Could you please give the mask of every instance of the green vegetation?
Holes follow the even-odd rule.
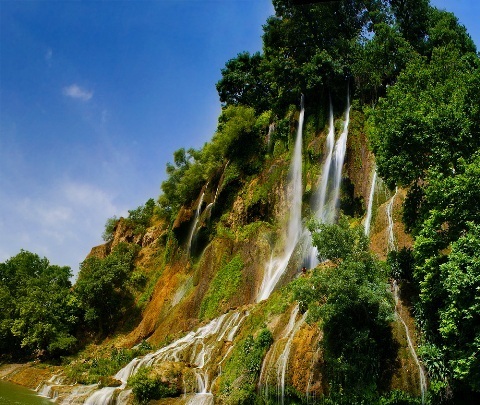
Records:
[[[222,308],[222,302],[227,301],[237,292],[242,278],[242,271],[244,264],[240,255],[236,255],[232,260],[222,266],[215,276],[211,283],[208,291],[205,296],[200,308],[200,319],[209,319],[219,315]]]
[[[128,386],[132,389],[135,399],[138,404],[148,404],[152,400],[178,395],[177,389],[162,381],[161,377],[152,372],[152,368],[146,367],[142,367],[137,372],[128,379]]]
[[[310,278],[300,278],[294,286],[294,297],[300,302],[302,310],[309,309],[308,321],[320,321],[324,335],[322,344],[330,388],[330,397],[335,399],[336,403],[358,403],[362,400],[373,401],[387,385],[393,371],[396,351],[389,323],[393,320],[393,304],[391,296],[387,289],[387,279],[385,269],[368,251],[368,241],[361,227],[350,228],[347,217],[341,217],[338,225],[312,224],[313,240],[319,251],[319,257],[333,261],[336,266],[328,266],[315,270]]]
[[[121,243],[114,248],[110,254],[104,260],[94,256],[87,259],[81,264],[80,272],[75,287],[75,293],[78,298],[80,307],[84,313],[84,319],[91,330],[103,333],[113,330],[116,324],[122,317],[128,307],[132,305],[132,297],[126,286],[133,268],[135,256],[138,250],[135,245]]]
[[[251,404],[255,403],[256,393],[256,383],[260,374],[263,358],[273,342],[273,338],[271,332],[267,329],[262,329],[256,338],[249,334],[242,342],[238,343],[232,355],[227,361],[224,374],[221,381],[220,391],[225,399],[225,404]]]
[[[79,318],[78,300],[71,290],[70,278],[72,274],[70,268],[51,265],[46,258],[41,258],[35,254],[23,250],[18,254],[0,265],[0,353],[14,357],[34,355],[40,357],[55,357],[72,351],[76,345],[75,331]]]
[[[142,235],[158,216],[166,223],[155,265],[146,266],[136,244],[117,244],[105,258],[90,257],[82,263],[77,283],[72,287],[70,268],[56,266],[25,250],[0,265],[0,348],[2,359],[64,356],[95,339],[100,339],[118,330],[127,314],[133,327],[139,310],[146,307],[166,264],[193,269],[199,262],[196,253],[185,259],[186,232],[192,220],[201,190],[205,191],[204,204],[212,204],[209,214],[199,225],[204,245],[215,238],[227,238],[229,245],[250,243],[258,233],[276,229],[278,192],[284,185],[296,130],[300,95],[304,94],[307,106],[304,145],[304,174],[309,188],[304,194],[304,212],[309,213],[308,201],[320,167],[330,97],[336,117],[344,110],[347,90],[352,100],[350,153],[358,155],[353,163],[346,160],[351,171],[362,170],[361,143],[367,137],[380,176],[392,190],[396,185],[407,189],[403,221],[414,239],[413,248],[390,253],[385,266],[371,255],[362,228],[351,227],[363,213],[355,178],[343,181],[341,208],[356,219],[341,216],[337,225],[308,224],[321,258],[330,261],[271,296],[262,315],[249,316],[239,342],[225,361],[219,391],[227,403],[253,403],[261,362],[272,341],[272,335],[266,328],[267,316],[285,311],[292,293],[311,322],[317,322],[323,329],[324,382],[328,387],[323,403],[413,404],[419,402],[400,391],[388,391],[396,353],[391,331],[392,301],[387,285],[388,277],[407,281],[419,330],[420,354],[429,374],[431,404],[456,403],[480,395],[480,306],[480,68],[480,60],[470,37],[452,14],[431,7],[428,0],[350,0],[294,6],[291,0],[273,0],[275,14],[264,24],[263,53],[242,52],[227,62],[217,86],[222,108],[215,134],[202,148],[175,150],[157,205],[152,198],[123,219],[130,236]],[[208,286],[197,296],[202,321],[219,315],[243,283],[243,256],[224,253],[225,261]],[[131,359],[135,352],[123,351],[72,362],[71,377],[89,383],[111,374]],[[171,388],[146,368],[129,381],[139,402],[168,395]],[[111,243],[121,220],[108,218],[103,238]],[[192,275],[192,285],[197,285],[201,272],[186,270],[184,276]]]
[[[129,214],[125,221],[127,226],[132,229],[134,235],[143,235],[150,224],[157,208],[154,199],[150,199],[142,206],[140,206],[133,210],[128,210]],[[110,242],[113,240],[115,232],[119,222],[118,218],[115,216],[107,219],[104,232],[102,236],[105,242]]]
[[[152,350],[152,347],[146,342],[142,342],[137,348],[133,349],[115,348],[117,347],[101,349],[89,346],[76,357],[68,357],[64,359],[66,376],[72,381],[76,381],[81,384],[94,384],[100,382],[104,386],[119,386],[120,382],[110,377],[114,375],[122,368],[135,358]]]

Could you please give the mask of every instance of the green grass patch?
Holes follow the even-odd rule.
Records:
[[[103,386],[118,385],[118,381],[112,380],[110,377],[116,374],[119,370],[125,366],[134,358],[145,354],[153,350],[148,342],[143,342],[134,349],[114,348],[98,351],[92,355],[79,356],[77,359],[67,358],[64,361],[69,363],[65,367],[65,373],[70,380],[82,384],[88,385],[100,382]],[[88,347],[84,354],[91,353]]]
[[[210,287],[202,302],[200,309],[200,319],[209,319],[219,315],[220,305],[222,302],[227,301],[236,293],[241,281],[244,264],[240,255],[236,255],[231,261],[222,266],[215,276],[210,285]]]

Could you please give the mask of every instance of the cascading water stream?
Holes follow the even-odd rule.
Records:
[[[407,339],[409,349],[416,364],[418,368],[419,374],[420,389],[422,402],[422,405],[425,403],[425,394],[427,389],[427,385],[425,373],[416,353],[415,349],[410,336],[410,332],[408,327],[397,308],[399,304],[398,291],[398,284],[396,280],[393,283],[393,288],[395,304],[395,314],[399,320],[400,320],[404,327]]]
[[[265,272],[260,289],[257,295],[257,303],[268,298],[287,268],[290,259],[299,241],[302,230],[301,219],[301,210],[303,190],[302,187],[302,136],[304,117],[304,104],[302,95],[301,108],[299,118],[297,134],[289,176],[289,182],[287,192],[286,201],[290,202],[289,218],[286,235],[286,241],[283,253],[280,257],[274,257],[272,256]]]
[[[320,186],[317,190],[314,200],[315,211],[315,218],[321,222],[325,222],[325,205],[327,194],[327,188],[330,176],[329,175],[331,167],[333,151],[335,142],[334,120],[332,104],[330,100],[329,130],[326,140],[326,148],[327,154],[322,169],[320,181]],[[314,268],[319,262],[317,255],[318,251],[316,247],[312,245],[311,240],[309,244],[310,245],[308,257],[308,268]]]
[[[197,208],[195,212],[194,220],[190,231],[188,242],[188,253],[190,254],[192,246],[192,244],[196,231],[198,222],[200,215],[206,188],[208,184],[207,182],[207,184],[202,190]]]
[[[373,172],[372,180],[367,209],[367,213],[366,215],[364,227],[366,236],[369,236],[370,230],[372,211],[374,195],[376,185],[377,175],[376,167]]]
[[[134,359],[117,373],[114,378],[122,383],[120,387],[105,387],[96,391],[86,399],[85,405],[106,405],[117,402],[115,395],[121,396],[126,387],[128,378],[133,375],[142,367],[149,367],[155,364],[167,361],[179,362],[181,361],[196,366],[193,370],[196,381],[196,394],[190,399],[189,404],[213,404],[213,395],[208,392],[209,387],[210,373],[214,373],[218,364],[210,364],[210,359],[217,358],[224,349],[224,340],[233,341],[235,335],[249,312],[236,311],[224,314],[205,325],[153,353]]]
[[[333,115],[333,109],[331,103],[330,106],[329,131],[326,142],[327,155],[322,168],[320,186],[317,191],[314,201],[315,209],[315,217],[320,223],[333,224],[337,215],[343,166],[345,157],[348,133],[350,110],[349,98],[347,98],[347,106],[344,124],[342,132],[335,143]],[[317,255],[317,249],[312,245],[310,237],[308,252],[306,256],[307,265],[311,268],[315,267],[319,262]]]
[[[307,314],[306,311],[299,321],[295,322],[289,334],[287,342],[283,351],[278,360],[277,365],[277,382],[279,389],[280,397],[280,401],[281,405],[284,405],[285,391],[285,380],[292,343],[295,336],[301,326],[305,321]],[[291,319],[295,320],[299,310],[298,303],[297,305],[292,313]]]
[[[306,312],[298,321],[297,319],[299,311],[299,306],[298,304],[291,310],[289,321],[283,333],[282,338],[276,341],[267,355],[262,366],[259,382],[263,381],[264,395],[267,399],[269,395],[269,371],[274,369],[274,375],[276,387],[276,393],[280,404],[284,405],[285,393],[285,383],[288,366],[288,362],[293,341],[294,338],[300,328],[304,324],[307,314]],[[276,356],[280,349],[282,350],[278,357]],[[283,349],[280,345],[284,344]]]
[[[333,180],[332,197],[331,197],[324,216],[326,223],[334,223],[336,218],[339,199],[341,182],[342,178],[342,173],[346,150],[348,131],[350,116],[350,106],[349,97],[347,97],[347,107],[343,130],[335,145],[333,156]]]
[[[391,251],[396,250],[394,233],[393,231],[394,223],[392,213],[394,200],[397,194],[398,190],[398,188],[396,188],[395,193],[391,198],[386,207],[386,213],[388,222],[388,226],[387,230],[388,234],[388,239],[387,252]]]

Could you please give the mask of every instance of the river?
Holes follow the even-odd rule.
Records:
[[[52,404],[52,402],[45,398],[38,396],[35,391],[26,388],[21,386],[0,380],[0,405],[11,405],[15,404],[28,405],[43,405]]]

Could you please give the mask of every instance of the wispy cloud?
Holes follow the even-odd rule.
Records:
[[[113,194],[97,185],[91,183],[74,181],[68,179],[53,185],[45,186],[44,190],[33,197],[26,197],[19,199],[18,195],[0,199],[0,232],[0,263],[24,249],[45,256],[54,264],[70,266],[75,274],[78,270],[78,265],[83,260],[94,245],[102,243],[101,237],[106,219],[123,213],[127,211],[117,206]]]
[[[90,100],[93,96],[93,91],[88,90],[83,88],[76,84],[72,84],[72,85],[64,87],[62,92],[66,96],[84,101],[86,101]]]

